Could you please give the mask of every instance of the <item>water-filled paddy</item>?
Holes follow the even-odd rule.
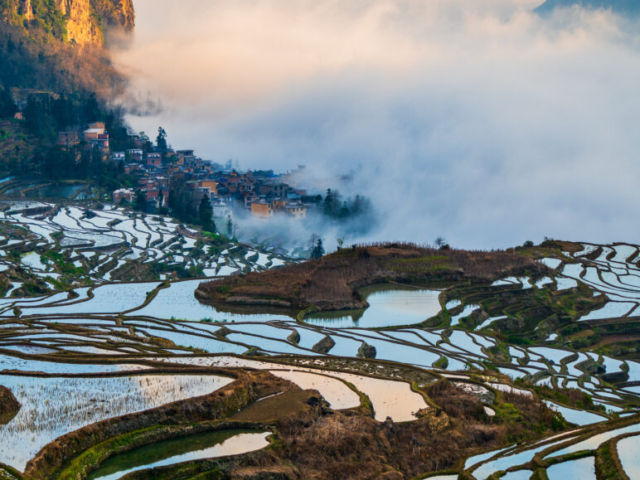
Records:
[[[411,421],[416,420],[415,413],[428,407],[422,396],[412,391],[409,384],[405,382],[385,380],[357,375],[338,372],[326,372],[330,375],[347,381],[351,383],[359,390],[368,396],[372,403],[375,411],[375,419],[382,422],[388,417],[392,418],[395,422]]]
[[[160,290],[156,297],[145,307],[132,313],[133,315],[150,316],[162,319],[172,319],[198,321],[204,319],[226,323],[239,322],[263,322],[276,319],[285,320],[290,320],[288,316],[265,314],[238,314],[223,312],[219,312],[213,307],[201,303],[194,297],[194,292],[203,280],[190,280],[188,281],[174,283],[168,288]]]
[[[548,456],[560,456],[577,452],[583,450],[592,450],[597,449],[599,445],[611,439],[626,433],[633,433],[640,432],[640,424],[635,424],[623,428],[598,434],[578,443],[567,447],[561,450],[554,452]]]
[[[435,290],[417,289],[408,289],[397,287],[377,286],[366,289],[362,289],[362,293],[366,298],[370,305],[368,309],[349,312],[337,312],[313,314],[305,318],[306,323],[334,328],[347,328],[351,327],[372,328],[407,325],[420,323],[437,314],[442,310],[438,299],[440,292]]]
[[[480,480],[484,480],[494,473],[518,465],[525,463],[531,460],[536,453],[545,449],[548,446],[540,446],[536,448],[511,455],[506,456],[502,456],[494,460],[488,462],[482,465],[473,472],[474,477]]]
[[[202,459],[215,458],[246,453],[264,448],[268,445],[268,432],[257,433],[245,430],[226,430],[222,431],[204,433],[187,437],[163,441],[111,457],[104,462],[101,467],[89,476],[89,480],[117,480],[130,473],[136,471]]]
[[[332,408],[338,410],[358,407],[360,404],[360,397],[345,384],[339,380],[325,376],[311,373],[296,371],[271,371],[272,374],[281,378],[291,381],[303,389],[308,390],[317,390],[330,404]]]
[[[79,192],[87,187],[87,185],[63,185],[50,185],[35,189],[29,190],[25,192],[25,197],[35,199],[58,198],[72,198]]]
[[[151,283],[136,283],[107,285],[95,288],[93,291],[94,298],[89,299],[84,302],[67,304],[58,306],[44,306],[40,308],[29,309],[29,314],[35,315],[38,314],[78,314],[89,313],[93,314],[116,313],[123,312],[138,307],[143,304],[149,294],[160,284],[155,282]]]
[[[533,472],[529,470],[519,470],[521,471],[507,473],[505,476],[501,477],[501,480],[530,480],[531,476],[532,476]]]
[[[634,436],[620,440],[617,444],[618,455],[625,471],[629,478],[640,478],[640,436]]]
[[[550,480],[564,480],[569,479],[592,480],[596,480],[594,457],[587,457],[581,459],[569,461],[551,466],[547,470],[547,475]]]
[[[94,374],[141,370],[150,368],[142,365],[128,364],[81,364],[49,362],[34,360],[29,360],[11,356],[4,355],[0,355],[0,373],[4,370],[10,371],[14,370],[22,372],[39,372],[49,374]]]
[[[589,425],[595,423],[606,421],[607,418],[596,414],[581,410],[577,410],[564,407],[552,402],[544,400],[544,401],[551,409],[559,412],[569,422],[580,426]]]
[[[0,426],[0,434],[7,445],[12,445],[11,449],[0,449],[0,462],[22,471],[28,461],[44,446],[60,436],[95,422],[160,406],[167,403],[208,394],[232,382],[232,378],[197,375],[173,376],[153,375],[131,377],[91,378],[47,378],[0,376],[0,384],[10,389],[22,406],[17,416],[4,426]]]

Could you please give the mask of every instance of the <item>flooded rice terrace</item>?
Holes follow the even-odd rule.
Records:
[[[358,327],[363,328],[373,328],[388,327],[417,324],[424,321],[440,312],[442,308],[439,301],[440,291],[424,289],[411,289],[398,286],[376,286],[360,290],[362,294],[370,305],[370,307],[362,311],[326,313],[313,314],[306,317],[305,321],[310,324],[338,328]]]
[[[189,461],[236,455],[250,452],[264,448],[268,445],[267,437],[270,433],[257,433],[246,430],[223,430],[194,435],[183,438],[165,441],[139,448],[129,452],[113,456],[105,461],[100,468],[89,476],[87,480],[117,480],[133,472],[144,469],[166,466]]]
[[[549,258],[540,263],[550,269],[542,278],[508,277],[486,285],[489,295],[450,298],[450,290],[392,285],[368,287],[361,291],[371,306],[365,310],[316,314],[297,319],[294,311],[274,314],[247,307],[230,314],[199,302],[193,294],[200,283],[209,279],[279,267],[299,261],[277,252],[243,245],[206,243],[198,232],[167,217],[134,213],[108,204],[94,209],[27,200],[5,203],[0,216],[0,274],[7,278],[0,303],[0,385],[10,390],[22,407],[0,427],[0,462],[20,471],[52,441],[91,424],[211,394],[238,381],[228,373],[246,370],[266,372],[303,390],[317,391],[334,411],[368,408],[377,422],[412,422],[430,414],[435,405],[419,390],[446,377],[459,390],[480,395],[487,415],[504,415],[493,402],[500,393],[530,396],[544,388],[571,388],[589,395],[597,409],[563,404],[561,397],[546,403],[576,429],[569,436],[498,449],[468,459],[464,468],[481,480],[506,469],[505,479],[530,478],[528,467],[536,454],[558,459],[546,470],[549,478],[592,478],[593,456],[570,461],[563,456],[582,451],[594,452],[606,442],[640,432],[640,363],[596,351],[573,351],[556,340],[563,332],[551,332],[543,345],[506,345],[493,328],[518,317],[507,308],[495,315],[488,314],[486,304],[500,291],[554,295],[578,287],[591,289],[601,307],[579,319],[581,323],[633,316],[640,302],[640,268],[628,260],[638,254],[637,246],[606,247],[597,258],[583,259],[590,246],[561,260]],[[234,429],[194,433],[114,455],[90,475],[94,479],[115,479],[138,470],[244,453],[267,447],[269,433]],[[618,439],[619,458],[630,477],[638,472],[636,436]],[[441,324],[430,328],[433,318]]]
[[[0,375],[0,385],[10,389],[21,404],[20,412],[6,425],[0,427],[0,436],[5,444],[13,447],[0,449],[0,462],[10,465],[19,470],[23,470],[27,462],[32,458],[48,443],[65,434],[99,421],[157,407],[169,403],[210,393],[232,382],[230,378],[206,376],[157,376],[151,375],[109,378],[46,378]]]

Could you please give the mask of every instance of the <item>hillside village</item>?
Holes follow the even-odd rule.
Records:
[[[281,174],[269,169],[243,171],[230,160],[224,164],[202,159],[191,149],[174,149],[168,144],[166,132],[160,127],[154,142],[144,132],[133,133],[120,111],[104,110],[92,96],[74,99],[45,92],[5,90],[4,100],[9,107],[3,115],[9,139],[2,166],[6,181],[0,188],[0,193],[10,198],[25,197],[43,200],[58,198],[107,201],[148,214],[171,215],[182,223],[201,227],[204,232],[223,234],[230,238],[242,237],[247,241],[261,241],[255,229],[276,219],[293,221],[297,245],[307,241],[302,238],[317,237],[328,221],[337,227],[339,236],[355,236],[367,231],[377,223],[370,199],[360,195],[344,196],[337,189],[314,186],[310,190],[304,181],[311,176],[304,165]],[[31,150],[24,149],[14,140],[21,137],[34,139]],[[291,240],[290,234],[272,238],[279,244]],[[335,177],[335,183],[344,186],[350,177]],[[258,224],[245,222],[251,219],[259,220]]]
[[[111,151],[109,134],[103,122],[94,122],[85,129],[58,132],[58,147],[71,148],[82,145],[86,148],[99,150],[105,161],[112,161],[127,175],[134,177],[137,183],[135,187],[118,189],[112,192],[112,199],[117,204],[139,205],[139,198],[144,197],[144,210],[148,213],[155,213],[168,208],[172,184],[183,182],[194,209],[198,207],[205,198],[209,200],[214,218],[227,218],[235,212],[243,211],[254,217],[268,219],[280,214],[296,219],[305,219],[308,211],[318,207],[324,199],[319,195],[308,195],[306,190],[296,186],[295,176],[306,168],[300,165],[297,170],[277,175],[272,170],[239,172],[233,169],[230,161],[225,165],[206,161],[196,156],[194,150],[178,150],[153,146],[140,135],[130,135],[132,144],[136,147],[121,151]]]

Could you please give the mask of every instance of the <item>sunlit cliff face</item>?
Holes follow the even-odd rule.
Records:
[[[634,206],[640,200],[634,179],[639,175],[640,65],[638,26],[607,13],[565,9],[544,20],[531,13],[538,0],[355,0],[265,0],[259,1],[137,0],[137,37],[130,50],[118,52],[117,63],[133,76],[129,105],[151,116],[130,118],[133,126],[150,134],[162,124],[175,147],[196,149],[203,157],[222,162],[233,157],[244,167],[283,170],[306,164],[328,178],[354,171],[353,191],[371,196],[381,215],[380,228],[367,239],[430,241],[441,234],[456,246],[492,248],[550,237],[597,241],[632,240],[639,235]]]

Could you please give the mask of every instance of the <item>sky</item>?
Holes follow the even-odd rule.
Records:
[[[242,168],[288,170],[306,164],[310,183],[321,189],[337,185],[337,176],[350,175],[351,184],[340,188],[371,197],[381,220],[376,227],[362,240],[407,240],[425,244],[442,235],[455,247],[486,249],[507,247],[548,238],[597,242],[640,242],[636,210],[640,202],[640,25],[603,11],[563,10],[544,20],[531,12],[542,0],[136,0],[137,28],[129,47],[115,52],[116,63],[132,80],[125,102],[133,128],[153,136],[162,124],[174,148],[194,148],[201,157],[222,163],[233,158]]]

